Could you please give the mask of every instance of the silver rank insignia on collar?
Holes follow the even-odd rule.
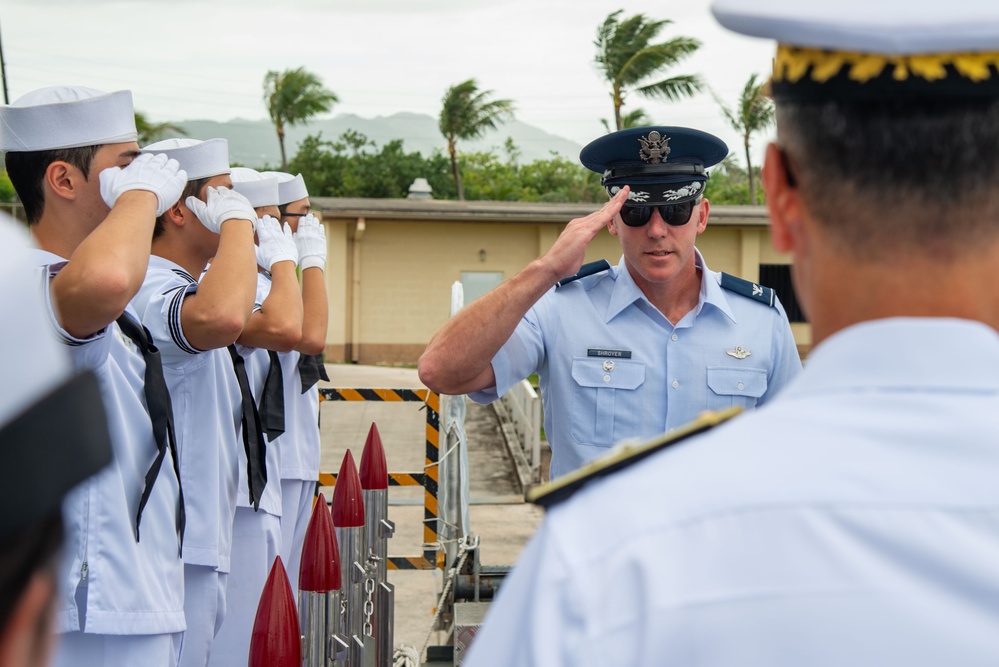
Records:
[[[736,346],[733,350],[727,350],[726,354],[733,357],[737,359],[744,359],[752,354],[752,352],[740,346]]]
[[[671,151],[668,145],[670,137],[663,137],[658,131],[652,130],[647,137],[641,137],[637,140],[642,144],[639,155],[642,160],[650,164],[666,163],[666,158]]]

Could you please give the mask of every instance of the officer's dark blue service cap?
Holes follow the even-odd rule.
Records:
[[[707,169],[723,160],[728,155],[728,148],[721,139],[705,132],[689,128],[665,126],[649,126],[613,132],[591,142],[580,152],[580,161],[585,167],[602,175],[601,183],[612,197],[624,185],[631,185],[630,202],[654,205],[675,204],[693,200],[703,195],[704,185],[708,178]]]

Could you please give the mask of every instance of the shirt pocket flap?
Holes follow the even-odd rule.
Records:
[[[622,389],[633,390],[643,384],[645,379],[645,363],[639,361],[616,359],[612,361],[599,358],[587,358],[574,358],[572,368],[572,376],[578,385],[586,387]]]
[[[714,393],[720,395],[732,395],[759,398],[767,391],[767,370],[756,368],[722,367],[708,367],[707,372],[707,384]]]

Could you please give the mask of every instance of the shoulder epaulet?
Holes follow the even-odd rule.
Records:
[[[594,274],[609,270],[611,266],[607,260],[600,260],[582,265],[579,271],[572,276],[560,280],[556,283],[556,287],[560,287],[564,285]]]
[[[679,429],[633,445],[627,444],[619,446],[603,457],[589,463],[581,468],[548,483],[531,489],[526,496],[527,501],[546,507],[562,502],[592,481],[628,467],[661,450],[693,436],[704,432],[728,420],[742,412],[742,408],[737,406],[723,410],[706,412],[696,419]]]
[[[776,306],[776,296],[775,291],[771,288],[760,285],[726,273],[721,273],[721,280],[720,284],[722,288],[763,303],[772,307]]]

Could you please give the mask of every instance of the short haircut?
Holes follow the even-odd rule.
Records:
[[[101,145],[30,152],[8,152],[4,158],[8,175],[24,207],[28,222],[33,225],[39,221],[44,210],[44,182],[46,169],[54,162],[62,161],[70,164],[80,170],[88,180],[97,153]]]
[[[187,182],[178,201],[184,202],[189,197],[199,197],[202,189],[206,186],[211,177],[197,179]],[[156,219],[154,229],[153,237],[154,239],[160,236],[164,233],[167,222],[164,214]]]
[[[818,103],[777,102],[777,139],[790,158],[788,167],[808,210],[848,252],[861,259],[872,260],[907,252],[948,256],[969,251],[983,241],[994,241],[999,231],[999,101],[993,100],[888,101],[859,103],[832,102]]]
[[[16,606],[35,572],[47,569],[51,570],[54,577],[64,533],[61,510],[57,510],[47,517],[27,527],[0,542],[0,633],[5,629]]]

